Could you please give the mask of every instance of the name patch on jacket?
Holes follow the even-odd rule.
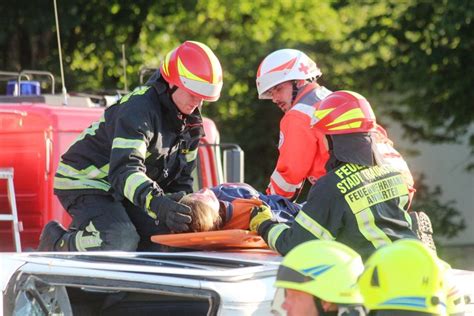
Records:
[[[392,199],[403,196],[408,194],[408,188],[400,175],[396,175],[385,179],[383,179],[361,187],[343,196],[354,214],[355,214],[376,204]]]
[[[397,172],[394,176],[386,177],[395,172],[393,168],[389,166],[376,166],[368,168],[367,167],[353,164],[345,164],[335,171],[335,174],[341,179],[336,185],[340,192],[343,194],[346,201],[354,214],[356,214],[365,209],[382,202],[403,196],[408,194],[408,188],[401,175]]]

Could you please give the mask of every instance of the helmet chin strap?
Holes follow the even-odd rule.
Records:
[[[173,85],[173,86],[168,89],[168,90],[170,97],[175,93],[178,88],[178,87],[177,85]]]
[[[294,80],[292,82],[292,97],[291,104],[293,104],[294,100],[295,100],[298,93],[299,87],[298,89],[297,82],[298,81]]]

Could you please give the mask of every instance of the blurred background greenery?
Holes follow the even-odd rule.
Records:
[[[203,113],[215,121],[225,142],[239,143],[246,153],[246,181],[263,191],[277,159],[278,125],[282,113],[268,101],[258,100],[255,85],[255,73],[260,62],[268,53],[281,48],[299,48],[316,60],[323,73],[321,82],[331,90],[346,89],[358,91],[370,100],[382,125],[386,119],[397,122],[411,142],[454,143],[467,136],[471,150],[470,159],[462,166],[469,172],[474,170],[474,136],[470,128],[474,117],[474,62],[474,30],[472,20],[474,16],[474,2],[462,0],[421,1],[409,0],[318,0],[269,1],[265,0],[163,0],[159,1],[137,0],[70,0],[58,2],[60,27],[65,63],[65,75],[68,91],[97,91],[123,89],[122,44],[126,50],[128,86],[132,88],[139,84],[139,70],[143,67],[158,67],[166,52],[186,40],[197,40],[205,43],[212,48],[221,61],[224,72],[224,87],[220,102],[204,106]],[[30,1],[19,0],[1,2],[0,70],[40,69],[59,74],[58,54],[52,1]],[[429,187],[422,174],[418,174],[416,208],[425,208],[433,219],[437,236],[453,237],[466,226],[454,201],[440,202],[441,187]],[[417,152],[415,147],[400,149],[406,157]]]

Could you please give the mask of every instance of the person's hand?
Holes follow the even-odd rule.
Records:
[[[176,202],[180,202],[183,197],[187,195],[187,193],[183,191],[178,191],[180,192],[172,193],[166,193],[165,196],[171,199]]]
[[[179,202],[185,194],[184,192],[179,192],[166,195],[153,197],[150,203],[150,209],[148,213],[151,217],[165,223],[166,226],[173,232],[184,232],[190,230],[188,225],[192,220],[190,207]]]
[[[250,231],[259,233],[258,232],[259,227],[262,223],[273,218],[272,213],[269,207],[265,205],[263,205],[259,207],[254,207],[252,210],[250,218],[250,223],[249,225]]]
[[[272,195],[271,190],[271,182],[270,182],[267,187],[265,191],[265,194],[268,195]]]

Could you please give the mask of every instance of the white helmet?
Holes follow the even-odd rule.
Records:
[[[259,98],[260,99],[271,99],[271,95],[268,92],[271,88],[285,81],[296,80],[315,79],[321,76],[321,72],[314,61],[301,51],[293,49],[281,49],[269,54],[261,63],[257,71],[256,82]]]

